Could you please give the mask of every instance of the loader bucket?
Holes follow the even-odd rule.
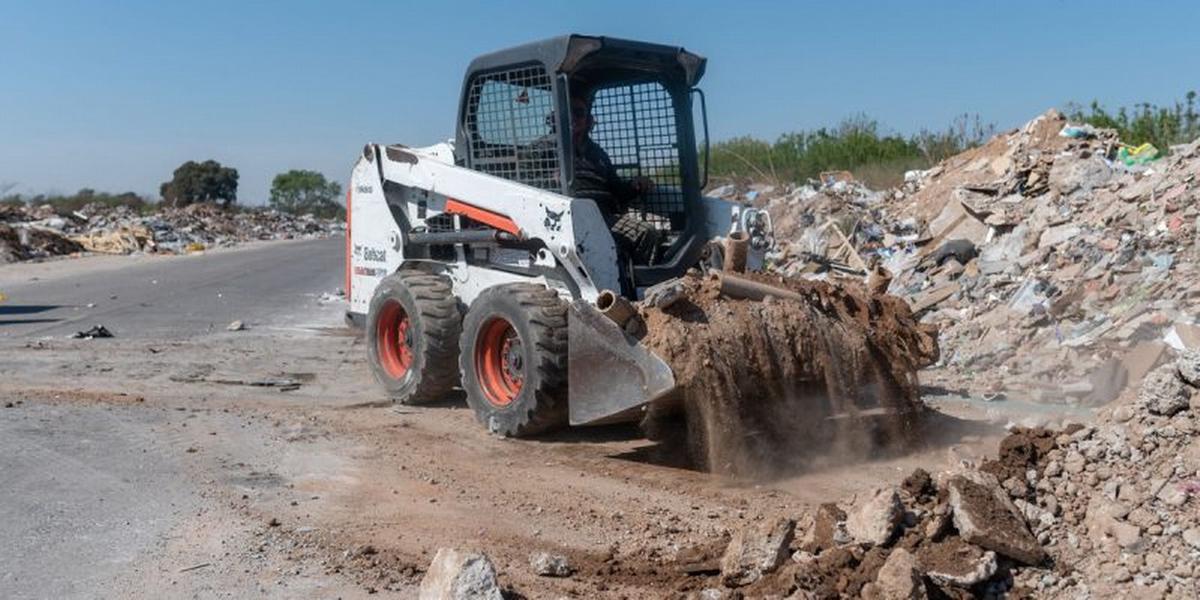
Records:
[[[664,397],[675,389],[675,379],[671,368],[659,357],[628,335],[615,323],[585,301],[576,300],[571,305],[568,316],[568,356],[569,420],[571,425],[600,424],[633,420],[640,417],[642,407],[654,400]]]

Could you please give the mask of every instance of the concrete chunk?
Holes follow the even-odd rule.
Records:
[[[573,570],[569,562],[564,556],[553,554],[546,552],[535,552],[530,557],[530,564],[535,573],[541,576],[556,577],[567,577],[571,575]]]
[[[497,582],[495,569],[488,557],[480,553],[462,551],[449,548],[440,548],[434,558],[421,583],[419,594],[419,600],[503,600],[502,594]]]
[[[877,598],[881,600],[920,600],[928,597],[922,576],[919,570],[916,557],[906,550],[898,547],[890,554],[877,574],[876,581]]]
[[[781,518],[774,521],[769,521],[750,525],[735,533],[726,549],[721,561],[722,580],[728,587],[736,587],[751,584],[780,566],[788,556],[789,547],[794,536],[795,522],[790,519]]]
[[[875,545],[885,545],[892,539],[903,515],[904,510],[897,491],[894,487],[874,490],[864,503],[851,512],[846,521],[846,529],[855,541]]]
[[[983,473],[973,473],[953,476],[948,482],[949,502],[953,516],[953,521],[963,540],[1026,564],[1036,565],[1042,562],[1046,556],[1044,551],[1004,491],[994,477]]]
[[[1192,390],[1183,381],[1175,365],[1167,364],[1151,372],[1144,381],[1138,395],[1138,400],[1150,413],[1165,416],[1172,416],[1177,413],[1188,408]]]

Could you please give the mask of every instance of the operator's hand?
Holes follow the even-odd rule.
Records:
[[[632,187],[637,191],[639,195],[644,195],[653,191],[655,187],[655,183],[647,177],[643,176],[639,176],[634,178],[631,182]]]

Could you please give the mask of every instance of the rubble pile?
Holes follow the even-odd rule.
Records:
[[[1063,134],[1074,130],[1053,110],[1011,133],[945,162],[922,176],[915,192],[895,198],[887,209],[894,219],[920,222],[925,243],[881,254],[882,264],[894,274],[891,291],[911,297],[916,311],[929,311],[925,319],[940,325],[946,350],[943,366],[958,381],[970,379],[973,392],[1000,392],[1035,401],[1098,405],[1112,401],[1128,386],[1134,386],[1166,355],[1165,349],[1200,348],[1200,330],[1192,321],[1197,276],[1194,239],[1197,231],[1200,143],[1178,147],[1166,158],[1133,167],[1112,159],[1119,144],[1111,131],[1091,130],[1076,138]]]
[[[1033,401],[1096,406],[1110,402],[1176,351],[1200,348],[1200,325],[1194,322],[1198,278],[1195,238],[1200,230],[1200,141],[1171,148],[1169,155],[1153,160],[1120,160],[1124,147],[1113,131],[1072,125],[1054,110],[926,171],[908,173],[901,187],[876,194],[848,182],[787,188],[753,186],[744,194],[733,188],[717,190],[767,207],[777,228],[778,249],[767,257],[776,271],[813,277],[857,277],[882,267],[891,277],[889,292],[907,298],[923,322],[937,325],[941,332],[942,360],[924,379],[947,388],[992,397],[1005,396]]]
[[[268,209],[256,209],[237,211],[225,210],[210,204],[195,204],[180,208],[165,207],[148,214],[142,214],[126,205],[110,206],[92,203],[74,211],[58,211],[50,205],[0,205],[0,263],[13,262],[86,252],[125,254],[140,252],[181,253],[231,245],[249,241],[325,237],[344,230],[342,221],[316,218],[310,215],[293,215]]]
[[[1008,597],[1056,598],[1065,597],[1196,598],[1200,590],[1200,444],[1200,352],[1187,351],[1176,361],[1156,369],[1137,391],[1130,390],[1092,426],[1072,425],[1059,430],[1014,428],[1002,444],[997,459],[932,476],[919,468],[898,486],[881,488],[842,505],[829,503],[798,519],[776,518],[753,522],[731,536],[719,562],[720,573],[689,588],[697,598],[769,597],[890,599]],[[686,569],[693,553],[680,551],[680,569]]]
[[[777,245],[767,257],[777,270],[788,277],[813,274],[830,269],[842,274],[863,276],[868,268],[859,253],[860,249],[877,249],[883,241],[884,232],[878,225],[883,219],[881,212],[885,193],[871,190],[859,182],[845,178],[831,178],[826,185],[817,180],[802,184],[768,185],[764,184],[728,185],[712,190],[709,195],[726,199],[747,201],[767,211],[771,218]]]

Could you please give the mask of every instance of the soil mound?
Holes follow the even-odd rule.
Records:
[[[722,293],[719,280],[694,274],[682,279],[683,297],[664,309],[642,307],[648,333],[643,342],[673,367],[681,393],[688,426],[688,446],[695,465],[722,474],[756,477],[804,467],[814,456],[864,457],[882,445],[905,442],[920,412],[916,370],[937,358],[936,334],[918,325],[904,301],[885,295],[868,295],[862,288],[759,274],[743,277],[800,296],[791,298],[737,299]]]

